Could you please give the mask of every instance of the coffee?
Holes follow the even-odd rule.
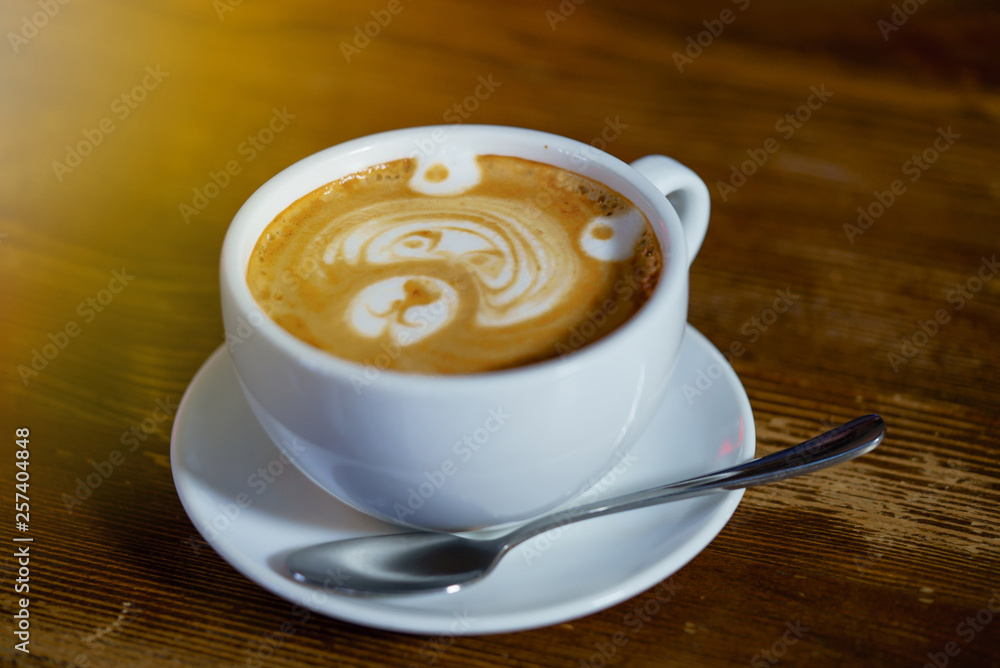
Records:
[[[482,154],[469,169],[437,163],[422,168],[413,157],[380,164],[326,184],[294,202],[267,226],[254,248],[247,271],[248,287],[263,311],[291,334],[340,358],[405,372],[463,374],[517,367],[563,355],[604,337],[628,320],[649,297],[661,272],[662,254],[649,220],[628,199],[601,183],[560,168],[515,157]]]

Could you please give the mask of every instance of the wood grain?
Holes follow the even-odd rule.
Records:
[[[642,1],[463,3],[452,0],[402,0],[402,11],[348,61],[341,46],[386,3],[112,2],[62,4],[34,33],[24,27],[41,8],[37,2],[14,0],[0,8],[7,43],[0,51],[0,313],[0,391],[5,453],[1,479],[13,481],[13,428],[31,427],[32,655],[15,651],[8,632],[0,653],[4,665],[101,666],[293,666],[639,666],[694,665],[920,666],[941,655],[953,666],[1000,666],[1000,614],[976,630],[964,621],[1000,599],[1000,464],[1000,277],[983,280],[1000,248],[1000,74],[995,57],[1000,15],[990,2],[903,4],[917,9],[883,37],[894,4],[859,0],[819,7],[788,2],[657,3]],[[78,486],[158,405],[174,405],[203,361],[222,341],[217,282],[218,253],[227,222],[250,193],[283,167],[324,147],[381,130],[444,122],[458,104],[469,122],[528,126],[591,142],[610,126],[621,128],[605,148],[624,160],[663,152],[694,168],[710,186],[714,206],[709,234],[693,267],[689,320],[723,350],[743,350],[731,360],[751,397],[761,455],[804,439],[857,414],[880,412],[890,433],[877,452],[845,467],[749,491],[731,523],[705,551],[668,581],[677,592],[662,606],[654,589],[596,615],[524,633],[458,638],[395,635],[301,612],[242,577],[195,536],[174,489],[169,466],[170,419],[162,421],[82,503],[66,503]],[[233,159],[242,170],[196,215],[186,217],[180,207]],[[27,384],[18,370],[72,321],[80,332]],[[734,18],[689,64],[674,61],[726,8]],[[295,117],[250,159],[245,144],[278,109]],[[114,127],[69,172],[53,166],[106,120]],[[906,188],[861,233],[846,231],[896,180]],[[779,146],[733,191],[720,186],[770,139]],[[10,627],[16,560],[2,556],[4,629]],[[87,310],[117,271],[135,277],[98,312]],[[797,127],[781,121],[807,103],[817,88],[830,94]],[[483,75],[501,84],[472,110],[462,107]],[[958,136],[916,173],[912,158],[932,149],[940,132]],[[778,290],[791,296],[792,306],[763,328]],[[637,629],[627,615],[644,607],[657,610]],[[0,497],[9,509],[15,489],[5,481]],[[933,337],[919,333],[942,313]],[[802,637],[779,644],[796,623]]]

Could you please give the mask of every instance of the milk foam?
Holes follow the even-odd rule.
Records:
[[[410,189],[428,195],[458,195],[481,182],[482,174],[475,155],[467,149],[445,144],[437,147],[436,151],[430,155],[418,155],[416,170],[409,182]],[[444,178],[437,179],[443,172]]]
[[[378,338],[387,334],[398,344],[404,346],[413,344],[431,335],[445,326],[453,319],[458,301],[458,294],[446,281],[420,276],[398,276],[386,279],[370,285],[359,292],[352,302],[348,312],[348,319],[355,331],[370,338]]]
[[[508,156],[471,156],[441,142],[432,154],[378,165],[325,185],[292,204],[270,224],[256,245],[247,270],[248,286],[269,316],[298,338],[342,358],[367,365],[393,351],[385,365],[396,370],[423,373],[472,373],[523,365],[569,353],[608,334],[626,322],[647,299],[659,276],[662,260],[653,231],[642,212],[620,194],[589,179],[555,167]],[[617,288],[626,281],[638,288],[623,293]]]
[[[580,263],[571,241],[555,221],[539,219],[537,212],[529,216],[523,205],[496,197],[469,196],[451,200],[408,200],[404,203],[385,202],[358,209],[331,220],[315,241],[322,244],[322,260],[329,266],[343,261],[356,266],[405,264],[410,271],[414,266],[427,265],[428,273],[453,272],[456,268],[473,279],[478,299],[475,305],[475,322],[486,327],[503,327],[540,316],[558,306],[570,288]],[[349,312],[348,322],[357,333],[370,337],[382,336],[387,327],[379,315],[399,300],[404,280],[424,280],[437,287],[444,295],[455,296],[447,317],[434,327],[434,332],[453,317],[459,298],[453,286],[424,274],[409,275],[370,285]],[[391,335],[408,330],[389,326]],[[428,328],[421,337],[431,334]],[[558,267],[559,280],[554,280]]]
[[[589,255],[595,259],[607,262],[629,260],[633,255],[639,238],[647,226],[646,220],[639,210],[632,208],[623,213],[612,216],[595,217],[583,229],[579,238],[580,247]]]

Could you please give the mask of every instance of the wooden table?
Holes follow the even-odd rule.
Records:
[[[4,532],[2,661],[8,665],[95,666],[331,665],[360,666],[725,666],[1000,666],[1000,543],[999,528],[1000,281],[996,260],[1000,244],[1000,74],[996,52],[1000,15],[985,3],[850,2],[818,10],[796,2],[563,2],[465,3],[452,0],[256,3],[235,0],[177,0],[155,3],[13,0],[2,5],[0,248]],[[291,605],[247,580],[210,550],[195,555],[186,540],[194,530],[176,495],[168,461],[174,408],[196,370],[222,341],[216,268],[222,235],[238,206],[273,173],[321,148],[388,128],[462,121],[532,127],[595,143],[628,162],[650,152],[672,155],[702,175],[714,198],[710,232],[692,271],[690,322],[731,355],[755,411],[759,455],[792,444],[856,415],[878,411],[889,424],[889,437],[875,453],[838,469],[749,491],[727,529],[672,580],[678,593],[635,633],[624,617],[656,596],[652,590],[597,614],[549,628],[494,636],[439,638],[382,632],[319,616],[285,627]],[[30,524],[26,533],[14,527],[16,428],[29,428]],[[30,598],[30,656],[15,649],[13,611]],[[18,548],[30,545],[30,593],[17,593]],[[792,305],[780,314],[771,308],[782,293]],[[219,176],[234,161],[239,174]]]

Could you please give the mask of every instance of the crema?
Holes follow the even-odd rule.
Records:
[[[458,374],[507,369],[566,355],[607,335],[627,321],[652,294],[664,261],[649,220],[629,200],[603,184],[567,170],[515,157],[482,154],[468,164],[420,164],[413,157],[380,164],[331,182],[295,201],[269,224],[256,244],[247,272],[248,286],[264,312],[295,337],[346,360],[405,372]]]

